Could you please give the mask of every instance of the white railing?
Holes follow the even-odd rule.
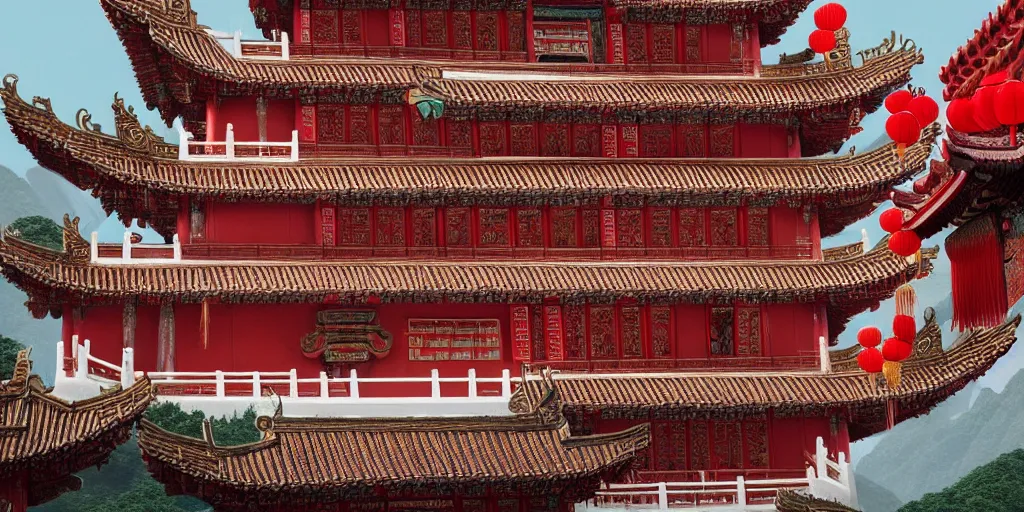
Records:
[[[182,249],[178,234],[174,234],[172,238],[172,244],[154,244],[132,243],[131,238],[132,233],[126,229],[122,240],[120,257],[100,256],[98,232],[92,232],[90,238],[90,259],[91,263],[108,264],[142,264],[165,263],[178,263],[182,261]],[[170,249],[172,258],[138,257],[133,257],[133,249],[139,249],[143,251],[150,251],[165,252]]]
[[[232,123],[227,123],[225,141],[194,141],[194,135],[179,126],[179,150],[178,158],[182,161],[214,161],[237,162],[297,162],[299,158],[299,139],[297,130],[292,131],[291,140],[286,142],[268,142],[254,141],[236,142]]]
[[[501,377],[483,378],[477,377],[475,369],[470,369],[465,377],[441,377],[437,369],[432,369],[430,377],[360,377],[355,369],[351,369],[348,377],[332,378],[322,371],[317,378],[298,378],[296,369],[285,372],[227,372],[223,371],[205,372],[147,372],[159,395],[170,396],[179,393],[162,392],[161,386],[172,386],[176,392],[186,388],[188,396],[206,396],[223,398],[230,396],[247,396],[257,398],[262,397],[264,386],[286,385],[288,398],[300,398],[307,397],[357,400],[361,398],[361,388],[366,385],[381,384],[430,384],[429,398],[435,400],[449,400],[487,398],[501,398],[506,400],[511,397],[513,382],[519,383],[520,378],[512,379],[509,369],[503,369]],[[444,383],[466,384],[468,390],[464,396],[442,396],[441,387]],[[497,395],[481,395],[478,390],[479,384],[500,384],[500,390]],[[316,394],[300,393],[300,387],[304,384],[317,384]],[[229,393],[229,389],[246,389],[245,393]],[[402,398],[428,398],[425,395]],[[343,391],[335,392],[340,387]]]
[[[823,373],[831,373],[832,369],[831,364],[831,359],[829,353],[829,347],[827,338],[824,336],[819,336],[819,353],[820,371]]]
[[[732,511],[774,510],[773,500],[778,491],[788,489],[804,489],[816,497],[836,501],[856,508],[856,495],[850,470],[844,454],[840,453],[838,463],[829,459],[823,439],[819,437],[816,441],[815,465],[807,468],[807,476],[803,478],[786,478],[747,480],[742,475],[730,481],[672,482],[626,484],[611,484],[596,493],[595,498],[576,507],[577,511],[644,509],[654,510],[699,509],[703,510],[720,506]]]
[[[271,60],[290,60],[289,35],[285,32],[279,32],[279,36],[276,41],[242,40],[240,30],[231,34],[210,30],[206,31],[226,48],[236,59]]]
[[[131,387],[139,376],[134,369],[134,352],[132,348],[123,348],[121,365],[117,366],[92,355],[91,342],[88,338],[80,345],[78,335],[73,335],[71,342],[71,357],[65,357],[65,343],[61,341],[57,343],[55,376],[53,394],[59,397],[72,401],[84,399],[99,395],[102,388],[111,386],[119,383],[123,390]]]

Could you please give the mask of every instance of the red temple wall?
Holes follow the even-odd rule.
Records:
[[[256,98],[251,97],[222,97],[218,101],[215,112],[207,114],[214,117],[213,141],[225,141],[226,131],[227,124],[232,124],[236,141],[259,141],[259,130],[257,116]],[[268,142],[284,142],[292,140],[292,132],[295,128],[295,100],[272,99],[267,101],[266,129]]]
[[[311,204],[281,203],[242,203],[208,202],[207,206],[206,219],[206,242],[228,244],[280,244],[313,245],[315,241],[315,207]]]

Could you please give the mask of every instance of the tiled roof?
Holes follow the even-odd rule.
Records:
[[[1024,36],[1024,0],[1006,0],[996,12],[988,17],[970,39],[954,53],[949,62],[940,72],[940,80],[945,84],[944,95],[946,100],[970,97],[986,76],[993,72],[1002,70],[1019,58]]]
[[[138,151],[116,137],[62,123],[50,110],[31,105],[18,96],[15,78],[10,77],[0,91],[6,117],[15,134],[43,164],[83,188],[92,188],[109,209],[134,218],[152,220],[154,202],[141,200],[154,193],[169,196],[163,203],[177,203],[176,196],[206,196],[239,200],[290,201],[379,198],[422,201],[452,199],[545,201],[627,194],[652,200],[715,204],[744,200],[775,204],[788,199],[817,204],[824,236],[837,232],[860,216],[845,217],[852,207],[862,203],[870,209],[888,197],[889,189],[924,169],[938,131],[938,124],[926,129],[920,143],[911,147],[901,165],[892,144],[856,155],[816,159],[622,159],[587,158],[365,159],[312,160],[295,163],[253,164],[177,161],[177,147],[156,142],[150,151]],[[131,116],[117,103],[114,110],[120,126]]]
[[[648,426],[640,425],[618,433],[579,437],[571,436],[565,419],[553,409],[550,414],[529,413],[503,417],[386,419],[261,418],[256,422],[265,432],[264,440],[250,445],[221,448],[201,440],[170,433],[145,419],[140,423],[139,446],[158,479],[177,480],[180,474],[195,484],[196,495],[222,510],[245,509],[246,501],[260,497],[262,507],[284,502],[292,506],[359,500],[368,497],[408,493],[418,488],[430,488],[432,496],[476,486],[494,486],[525,495],[566,494],[568,498],[582,500],[592,496],[603,476],[619,475],[648,444]]]
[[[858,512],[857,510],[834,501],[817,498],[802,491],[783,490],[778,491],[775,505],[778,512]]]
[[[27,354],[23,352],[19,359],[24,362],[24,372],[17,372],[10,382],[0,385],[0,479],[29,467],[30,495],[40,493],[44,495],[52,491],[45,488],[55,479],[104,462],[114,447],[128,439],[133,425],[150,402],[151,391],[148,379],[140,379],[130,389],[112,391],[90,399],[69,403],[48,393],[38,376],[28,376]],[[48,481],[35,481],[43,477]]]
[[[1016,341],[1015,331],[1020,322],[1019,316],[998,327],[967,333],[947,351],[933,348],[926,354],[906,362],[903,367],[901,382],[897,390],[890,390],[879,375],[878,379],[855,368],[844,367],[827,374],[817,372],[777,372],[621,375],[612,377],[564,374],[556,375],[557,385],[568,413],[583,414],[589,411],[599,411],[606,416],[646,417],[651,414],[670,417],[701,416],[731,412],[738,414],[761,414],[770,409],[778,414],[823,415],[829,410],[841,408],[850,412],[851,439],[860,439],[885,428],[885,413],[888,402],[895,402],[899,421],[925,413],[932,407],[986,372]],[[530,381],[531,392],[539,393],[538,381]]]

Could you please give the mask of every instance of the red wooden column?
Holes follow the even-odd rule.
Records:
[[[175,371],[175,335],[174,302],[169,300],[161,304],[159,315],[157,346],[157,372],[171,372]]]
[[[527,53],[527,62],[536,62],[533,28],[534,21],[533,0],[527,0],[525,11],[525,42]]]
[[[390,45],[394,47],[402,47],[406,46],[405,37],[405,16],[404,9],[396,8],[389,8],[390,32]]]
[[[26,469],[0,481],[0,511],[10,510],[10,512],[26,512],[28,509],[28,473]]]
[[[217,100],[216,95],[207,99],[206,106],[206,135],[205,142],[215,142],[216,140],[215,134],[217,123]]]

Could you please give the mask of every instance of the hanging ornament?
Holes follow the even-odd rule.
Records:
[[[201,336],[201,343],[204,350],[208,348],[209,336],[209,322],[210,324],[209,308],[210,298],[204,298],[201,304],[200,332]]]
[[[907,146],[911,145],[919,141],[921,136],[921,127],[915,116],[908,112],[904,111],[891,115],[886,123],[886,131],[888,135],[893,141],[897,143],[897,151],[901,162],[903,161]]]
[[[902,89],[894,92],[886,97],[884,103],[885,107],[890,114],[895,114],[900,112],[907,111],[910,103],[914,98],[912,92],[906,89]]]
[[[975,122],[979,127],[982,132],[987,132],[998,128],[1001,124],[995,114],[995,99],[998,89],[993,86],[979,88],[972,99],[973,105],[973,117]]]
[[[966,98],[954,99],[947,107],[946,112],[947,121],[951,128],[961,133],[977,133],[983,131],[974,119],[974,104],[971,99]]]
[[[886,361],[901,362],[909,358],[912,353],[913,349],[912,343],[905,342],[895,337],[893,337],[886,340],[882,346],[881,352]]]
[[[833,2],[824,5],[816,10],[814,14],[814,20],[817,28],[823,30],[834,32],[840,30],[845,24],[847,20],[847,11],[842,5]]]
[[[881,344],[882,340],[882,333],[879,328],[872,326],[860,328],[857,334],[858,343],[863,347],[868,348],[874,348]]]
[[[896,309],[896,313],[899,315],[906,315],[912,318],[914,317],[917,300],[914,288],[909,283],[901,285],[897,288],[895,293]]]
[[[872,347],[861,350],[857,357],[857,361],[860,368],[867,373],[872,374],[881,373],[885,362],[881,352],[877,348]]]
[[[994,100],[996,117],[1001,124],[1009,127],[1009,142],[1011,147],[1017,147],[1017,135],[1018,125],[1024,122],[1024,83],[1018,80],[1008,80],[1002,85],[998,87]]]
[[[915,116],[922,127],[927,126],[935,122],[938,118],[940,112],[939,107],[935,100],[926,95],[921,94],[913,98],[909,103],[907,107],[908,111]]]
[[[882,229],[888,233],[894,233],[901,230],[904,224],[904,219],[903,212],[896,208],[890,208],[881,214],[879,221]]]
[[[908,315],[898,314],[894,317],[893,324],[893,332],[896,339],[908,343],[912,345],[916,338],[916,323],[913,317]]]
[[[882,372],[886,379],[887,386],[890,390],[894,390],[899,387],[901,378],[901,369],[902,363],[894,361],[885,361],[883,364]]]
[[[826,55],[836,48],[837,41],[834,32],[832,31],[818,29],[811,33],[808,40],[809,46],[814,52]]]
[[[891,251],[900,256],[909,257],[917,253],[921,246],[922,242],[920,238],[915,232],[907,230],[902,230],[894,233],[889,237],[888,246]]]

